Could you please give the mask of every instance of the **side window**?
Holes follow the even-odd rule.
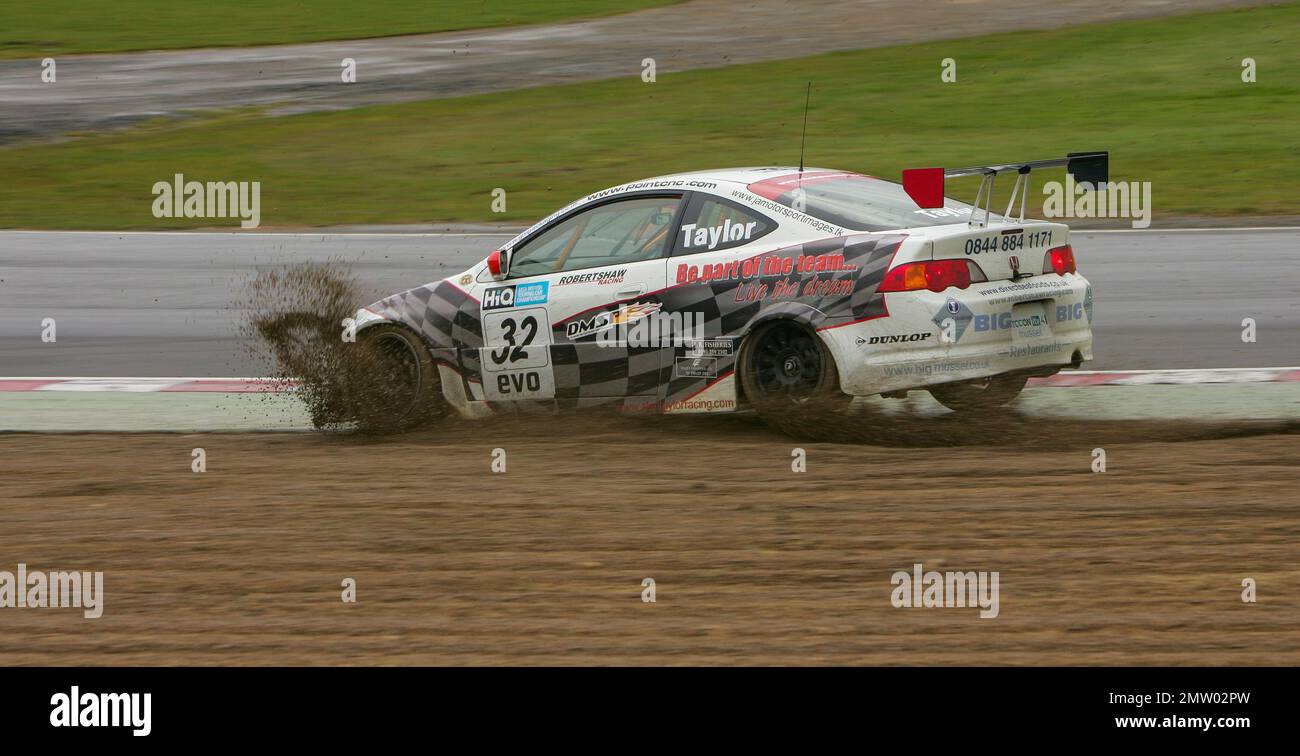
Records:
[[[682,255],[721,250],[745,245],[776,229],[776,222],[738,203],[701,193],[695,193],[688,207],[674,244],[673,255]]]
[[[603,204],[569,217],[515,248],[510,265],[510,278],[514,278],[662,258],[671,244],[671,227],[680,202],[680,196],[635,198]]]

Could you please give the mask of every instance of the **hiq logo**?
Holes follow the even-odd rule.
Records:
[[[495,288],[486,290],[483,296],[482,305],[482,310],[490,310],[547,303],[549,291],[549,282],[544,281],[533,283],[521,284]]]
[[[1059,322],[1078,320],[1084,318],[1084,308],[1083,303],[1076,303],[1072,305],[1061,305],[1056,308],[1056,321]]]

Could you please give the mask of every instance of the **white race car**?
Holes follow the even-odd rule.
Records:
[[[749,407],[777,420],[802,407],[846,406],[852,397],[926,389],[947,407],[961,411],[1001,405],[1016,397],[1029,376],[1048,375],[1091,358],[1092,287],[1076,268],[1066,225],[1023,219],[1029,175],[1035,167],[1066,166],[1080,180],[1105,181],[1106,153],[1080,153],[1069,158],[952,170],[905,171],[903,185],[850,172],[782,167],[717,170],[652,178],[596,192],[545,218],[463,273],[392,295],[357,312],[357,336],[396,362],[391,379],[403,383],[396,424],[409,427],[452,409],[471,415],[517,406],[578,407],[618,403],[625,410],[676,413],[724,412]],[[984,175],[974,206],[944,198],[944,177]],[[1006,215],[988,212],[993,181],[999,173],[1016,173],[1016,186]],[[1021,213],[1011,218],[1017,195]]]

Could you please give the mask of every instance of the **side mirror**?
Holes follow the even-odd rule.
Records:
[[[492,252],[487,259],[487,264],[491,277],[495,280],[503,280],[509,273],[510,250],[506,249],[499,249]]]

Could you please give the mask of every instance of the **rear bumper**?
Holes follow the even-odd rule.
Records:
[[[902,292],[885,294],[888,316],[820,331],[835,355],[844,392],[856,395],[868,395],[1015,372],[1048,373],[1092,358],[1092,300],[1090,284],[1079,274],[1035,276],[1019,282],[1002,281],[976,284],[965,290]]]

